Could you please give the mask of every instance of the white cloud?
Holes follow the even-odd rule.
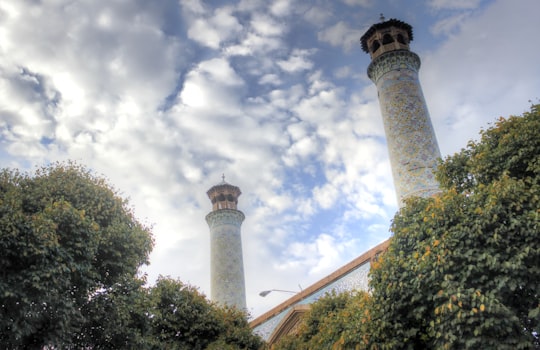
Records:
[[[527,36],[517,35],[515,31],[509,31],[508,28],[518,28],[519,33],[540,32],[540,24],[530,10],[535,1],[526,1],[511,3],[504,1],[493,2],[484,12],[469,16],[460,24],[459,29],[436,51],[423,55],[423,66],[420,72],[420,76],[441,149],[444,154],[457,151],[466,144],[468,140],[477,138],[479,130],[500,115],[520,114],[527,100],[536,98],[535,92],[540,89],[536,76],[540,75],[540,69],[535,63],[536,50]]]
[[[279,85],[282,83],[282,82],[279,76],[275,74],[264,74],[259,80],[259,84]]]
[[[262,8],[264,8],[267,3],[265,0],[240,0],[237,6],[237,10],[240,11],[249,13],[250,12],[254,12],[261,9]]]
[[[355,244],[354,240],[339,241],[334,237],[326,233],[321,233],[315,240],[306,243],[298,242],[291,244],[284,254],[287,256],[287,262],[279,265],[279,268],[283,270],[297,269],[302,267],[308,269],[308,273],[318,275],[330,272],[332,267],[339,263],[344,263],[343,252]]]
[[[303,17],[310,23],[318,26],[322,25],[331,18],[332,14],[332,10],[330,8],[326,8],[320,5],[318,6],[311,6],[308,10],[304,12]]]
[[[372,5],[372,0],[343,0],[344,3],[350,6],[356,6],[367,7],[371,7]]]
[[[340,21],[334,25],[323,30],[318,33],[318,39],[321,41],[326,42],[333,46],[341,46],[347,52],[351,50],[354,45],[358,45],[359,39],[362,35],[364,33],[357,29],[350,28],[344,21]]]
[[[227,47],[225,49],[226,54],[231,55],[245,55],[256,56],[260,59],[264,59],[259,55],[270,53],[282,47],[283,43],[280,38],[272,36],[269,37],[265,36],[259,35],[253,32],[248,32],[239,44],[235,44]]]
[[[233,11],[233,7],[222,7],[215,10],[212,17],[201,17],[194,20],[187,32],[189,38],[205,46],[215,49],[219,48],[223,42],[232,38],[239,34],[243,28],[236,18],[232,13]]]
[[[233,45],[224,48],[224,54],[227,56],[249,56],[253,55],[253,52],[251,48],[246,46],[240,45]]]
[[[190,28],[188,32],[188,37],[204,45],[217,50],[225,36],[207,20],[202,18],[194,21]]]
[[[290,167],[296,166],[301,162],[314,155],[320,150],[321,146],[318,140],[314,137],[304,137],[297,140],[288,148],[283,156],[283,160],[285,164]]]
[[[274,0],[272,4],[270,6],[270,12],[274,15],[280,17],[284,16],[289,14],[291,10],[293,5],[293,1],[289,0]]]
[[[438,35],[443,34],[447,35],[451,34],[457,30],[459,30],[461,23],[471,14],[465,13],[461,13],[456,15],[449,17],[439,21],[432,26],[431,31],[434,35]]]
[[[331,208],[339,197],[339,192],[331,183],[327,183],[321,187],[315,187],[313,190],[313,196],[315,201],[321,208],[326,209]]]
[[[206,12],[204,7],[201,1],[199,0],[183,0],[179,2],[183,9],[192,13],[197,14],[203,14]]]
[[[205,92],[201,86],[195,81],[185,81],[183,89],[180,94],[180,98],[183,104],[192,107],[205,107],[210,102],[207,96],[205,96]]]
[[[291,54],[287,60],[282,60],[277,62],[278,66],[285,71],[291,73],[311,69],[314,63],[307,58],[315,52],[312,50],[298,49],[294,49]]]
[[[343,103],[335,89],[329,88],[327,89],[322,89],[318,91],[314,91],[314,95],[303,98],[293,110],[302,120],[311,122],[320,127],[324,125],[333,124],[341,115]],[[319,132],[323,132],[323,130],[318,130]]]
[[[350,66],[342,66],[344,67],[339,67],[334,73],[337,78],[343,78],[350,77],[353,73],[353,72]]]
[[[256,13],[253,17],[251,21],[251,26],[257,34],[264,36],[277,36],[283,34],[285,29],[283,24],[277,22],[269,16],[264,15]]]
[[[234,114],[240,112],[239,100],[239,96],[235,93],[244,83],[241,77],[239,77],[226,59],[216,58],[201,63],[186,75],[183,88],[179,94],[180,101],[185,105],[189,107],[210,111],[217,110],[224,114]]]
[[[476,8],[480,5],[482,0],[429,0],[427,5],[436,10],[449,9],[472,9]]]
[[[11,126],[12,130],[34,130],[36,136],[31,138],[19,135],[16,142],[30,149],[42,150],[31,155],[37,160],[43,159],[50,150],[55,152],[69,149],[71,142],[80,150],[88,148],[82,146],[110,129],[125,111],[117,109],[116,102],[134,99],[145,106],[154,106],[161,103],[164,94],[174,87],[174,71],[181,60],[177,60],[179,46],[175,38],[165,37],[159,29],[161,19],[148,12],[138,17],[131,4],[116,4],[105,8],[82,2],[66,8],[70,15],[64,18],[59,4],[50,4],[30,9],[25,8],[25,4],[18,2],[18,18],[3,17],[3,39],[1,49],[0,75],[6,87],[5,94],[17,86],[16,80],[33,77],[33,85],[26,84],[27,97],[21,98],[2,99],[4,107],[0,108],[21,115],[35,115],[29,119],[17,119]],[[104,26],[104,13],[114,16],[114,25]],[[46,146],[39,144],[41,136],[53,141]],[[19,98],[25,96],[20,89],[16,94]],[[46,126],[48,130],[40,129],[39,125]],[[156,57],[153,52],[161,52]],[[129,90],[129,98],[124,94]]]
[[[276,89],[269,92],[268,97],[269,101],[272,106],[285,110],[289,110],[295,106],[298,102],[305,92],[303,86],[298,84],[290,87],[287,89]]]
[[[197,68],[197,70],[212,80],[221,84],[232,86],[242,85],[243,81],[238,75],[234,69],[232,68],[227,60],[218,58],[217,58],[202,62],[201,62]]]

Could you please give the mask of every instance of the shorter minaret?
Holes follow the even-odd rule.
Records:
[[[205,217],[210,229],[211,253],[211,300],[219,304],[234,307],[241,310],[246,310],[245,286],[241,234],[241,225],[245,217],[243,213],[237,209],[238,198],[241,194],[240,188],[225,182],[223,175],[223,181],[208,190],[207,194],[212,203],[212,211]]]

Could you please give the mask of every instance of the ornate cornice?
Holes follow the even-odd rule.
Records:
[[[375,32],[380,31],[384,29],[389,28],[393,26],[404,30],[408,33],[409,41],[413,41],[413,35],[412,26],[406,23],[396,19],[391,19],[384,22],[377,23],[371,26],[361,38],[360,40],[362,49],[363,51],[368,52],[367,41],[368,43],[369,38],[375,34]]]
[[[376,84],[382,76],[392,70],[407,69],[417,72],[419,70],[421,63],[419,56],[413,52],[405,50],[397,50],[385,53],[373,60],[368,67],[367,72],[369,78]]]
[[[211,229],[216,226],[220,225],[229,224],[237,226],[240,226],[244,219],[245,219],[245,215],[240,211],[232,209],[223,209],[219,210],[213,211],[206,216],[206,220],[210,228]]]

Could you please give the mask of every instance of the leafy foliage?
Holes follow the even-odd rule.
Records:
[[[111,349],[126,348],[149,349],[188,349],[192,350],[213,349],[237,349],[258,350],[262,348],[263,341],[251,332],[245,313],[238,310],[212,304],[195,288],[173,279],[160,277],[154,286],[147,288],[142,287],[143,281],[126,281],[98,294],[89,305],[90,317],[73,345],[78,348]]]
[[[372,343],[383,349],[407,348],[459,349],[464,348],[525,349],[538,347],[540,291],[540,246],[539,241],[540,175],[540,139],[536,133],[540,128],[540,106],[533,106],[525,116],[499,120],[494,127],[482,132],[480,141],[471,143],[459,153],[446,159],[439,169],[437,175],[443,189],[440,196],[430,199],[412,199],[393,220],[394,238],[380,265],[372,271],[374,317]]]
[[[220,332],[220,323],[218,317],[218,311],[209,304],[203,295],[199,294],[195,288],[188,286],[184,286],[182,283],[167,279],[160,279],[156,285],[151,291],[151,295],[153,307],[151,312],[153,316],[152,320],[154,336],[166,347],[172,347],[176,344],[178,349],[204,349],[213,340],[217,338]]]
[[[275,348],[281,350],[296,349],[540,349],[540,224],[540,136],[540,105],[534,105],[521,117],[502,118],[491,128],[481,132],[480,142],[470,142],[466,148],[442,162],[436,174],[443,190],[437,197],[426,199],[414,198],[395,216],[391,229],[394,234],[387,252],[371,265],[371,295],[331,295],[313,304],[313,312],[309,313],[297,336],[285,337]]]
[[[359,292],[345,292],[338,294],[332,292],[327,294],[312,304],[311,308],[303,318],[302,322],[296,334],[286,336],[278,341],[274,346],[272,350],[278,350],[339,349],[360,348],[359,342],[359,335],[367,334],[367,329],[369,318],[369,309],[370,297],[367,293],[358,291]]]
[[[103,179],[95,177],[82,167],[70,163],[53,165],[39,170],[32,176],[11,170],[1,170],[0,175],[0,341],[4,348],[41,349],[45,347],[73,349],[122,349],[126,348],[147,349],[261,349],[263,341],[251,332],[245,314],[238,310],[219,307],[211,303],[193,287],[167,278],[160,278],[154,287],[145,287],[145,280],[137,277],[137,269],[146,262],[153,244],[149,229],[137,222],[128,206]]]
[[[152,308],[148,289],[144,287],[145,281],[137,278],[125,278],[107,289],[103,289],[96,293],[83,308],[85,319],[79,332],[74,334],[70,348],[117,349],[149,349],[159,344],[152,337],[151,310]]]
[[[259,337],[253,334],[248,324],[246,316],[241,310],[224,307],[220,307],[211,303],[192,286],[186,285],[179,281],[164,278],[160,278],[156,284],[150,291],[150,296],[152,305],[151,312],[152,338],[157,340],[159,346],[157,348],[198,350],[199,349],[249,349],[257,350],[261,348],[263,343]]]
[[[72,164],[56,164],[39,170],[32,176],[8,169],[0,171],[0,252],[0,342],[9,347],[40,348],[45,345],[66,342],[84,319],[82,310],[92,293],[112,285],[126,275],[134,275],[140,265],[146,262],[153,243],[149,230],[135,220],[125,201],[119,198],[103,179],[95,177],[82,167]]]

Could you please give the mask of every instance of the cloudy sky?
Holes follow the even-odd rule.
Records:
[[[53,161],[72,159],[105,176],[131,202],[140,221],[153,225],[156,243],[149,266],[145,270],[151,283],[160,274],[182,279],[209,295],[209,231],[204,218],[212,207],[205,192],[225,175],[227,181],[242,188],[239,207],[247,217],[242,227],[248,308],[255,317],[290,296],[275,292],[262,299],[258,292],[273,288],[297,291],[308,286],[389,237],[388,227],[397,207],[376,90],[365,74],[370,57],[360,50],[359,37],[383,15],[406,21],[415,28],[411,48],[422,58],[420,78],[443,156],[455,153],[498,117],[521,113],[540,97],[540,49],[538,45],[540,2],[533,0],[332,0],[242,0],[238,1],[168,0],[1,0],[0,5],[0,166],[30,170]]]

